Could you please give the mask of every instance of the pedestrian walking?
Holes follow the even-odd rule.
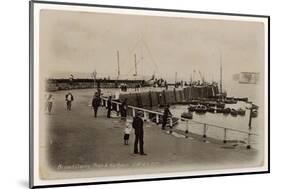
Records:
[[[107,118],[110,118],[111,116],[112,102],[112,98],[110,95],[107,102]]]
[[[172,114],[169,109],[169,108],[170,107],[168,103],[164,110],[162,122],[162,130],[165,130],[165,125],[166,127],[168,117],[171,116],[172,116]]]
[[[92,107],[94,111],[94,116],[97,117],[98,108],[100,105],[100,101],[101,101],[99,96],[97,92],[96,92],[94,96],[93,95],[92,103]]]
[[[51,114],[52,109],[53,105],[53,101],[54,99],[52,95],[53,94],[49,94],[47,97],[47,104],[46,102],[47,106],[47,109],[49,114]]]
[[[140,155],[146,155],[148,154],[144,153],[144,137],[143,122],[142,118],[139,116],[141,116],[141,112],[137,112],[137,115],[133,118],[133,122],[132,125],[135,131],[135,135],[134,150],[134,154],[138,154],[140,151]],[[138,148],[139,145],[139,150]]]
[[[66,94],[65,98],[68,112],[69,111],[71,111],[72,103],[72,102],[74,99],[73,95],[69,92],[70,93]]]

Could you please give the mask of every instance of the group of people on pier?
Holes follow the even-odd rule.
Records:
[[[124,130],[124,145],[128,145],[129,138],[131,130],[133,128],[135,132],[134,150],[134,154],[147,155],[144,151],[144,130],[143,128],[144,122],[142,118],[143,114],[141,111],[137,111],[134,117],[133,116],[133,121],[129,124],[128,125],[127,115],[128,103],[127,105],[127,100],[126,98],[121,102],[120,107],[120,112],[121,120],[126,121],[126,126]],[[97,117],[98,113],[98,110],[101,105],[101,93],[99,89],[93,96],[91,105],[94,112],[94,117]],[[54,98],[52,94],[48,94],[47,96],[46,94],[45,111],[46,111],[50,114],[51,113],[53,104]],[[74,101],[74,97],[72,93],[68,92],[65,96],[66,108],[67,112],[72,110],[72,102]],[[169,105],[167,105],[164,110],[164,112],[162,118],[162,130],[166,130],[165,129],[167,123],[168,117],[172,115],[169,109]],[[107,112],[107,118],[111,118],[111,112],[113,108],[112,98],[110,95],[107,100],[107,106],[106,104]],[[130,126],[131,123],[132,127]]]

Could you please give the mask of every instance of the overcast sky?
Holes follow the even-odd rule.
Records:
[[[40,72],[51,76],[57,73],[79,73],[77,72],[89,73],[96,70],[99,75],[117,74],[117,49],[120,54],[120,68],[121,74],[132,75],[134,72],[134,54],[137,54],[138,72],[141,75],[152,75],[155,71],[156,75],[168,78],[174,78],[175,72],[179,72],[177,77],[188,80],[193,70],[200,71],[204,74],[207,79],[219,79],[220,53],[222,57],[223,71],[225,80],[231,78],[233,74],[245,71],[261,72],[263,70],[264,58],[264,27],[262,23],[254,22],[230,21],[214,20],[187,18],[173,18],[149,16],[131,16],[117,14],[92,13],[68,11],[40,10]]]

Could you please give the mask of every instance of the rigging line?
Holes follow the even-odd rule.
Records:
[[[127,64],[125,65],[131,65],[129,64],[128,64],[130,56],[138,46],[140,42],[141,39],[139,38],[136,42],[132,49],[129,51],[129,57],[128,55],[124,62]],[[128,71],[130,72],[134,69],[132,68]]]
[[[155,60],[154,57],[153,57],[151,52],[149,48],[148,47],[148,46],[143,38],[142,41],[145,46],[145,47],[147,50],[149,54],[151,59],[152,59],[152,61],[156,68],[159,74],[159,70]]]

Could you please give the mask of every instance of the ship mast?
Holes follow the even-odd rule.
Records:
[[[134,54],[135,66],[135,72],[134,76],[137,76],[137,61],[136,54]]]
[[[119,58],[119,51],[117,49],[117,59],[118,73],[117,80],[118,80],[120,75],[120,71]]]
[[[220,52],[220,92],[222,95],[222,56]]]

